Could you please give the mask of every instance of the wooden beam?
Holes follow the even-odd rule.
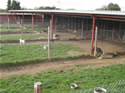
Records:
[[[84,21],[82,19],[82,29],[81,34],[81,38],[83,38],[84,32],[83,27]]]
[[[48,27],[48,60],[51,60],[51,52],[50,48],[51,50],[50,45],[51,45],[50,42],[50,30],[51,32],[50,27]]]
[[[93,53],[93,43],[94,37],[95,25],[95,17],[93,17],[93,23],[92,28],[92,32],[91,45],[91,57]]]
[[[94,56],[96,56],[97,44],[98,31],[98,27],[96,25],[95,36],[95,47],[94,52]]]
[[[34,32],[34,16],[32,12],[32,32]]]
[[[10,28],[10,19],[8,14],[7,18],[8,16],[8,32]]]
[[[114,22],[113,24],[112,35],[112,40],[114,40],[114,32],[115,28],[114,27]]]

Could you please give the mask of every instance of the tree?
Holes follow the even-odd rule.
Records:
[[[11,8],[12,10],[16,10],[16,2],[17,1],[13,0]]]
[[[110,3],[109,3],[107,7],[107,5],[103,6],[101,7],[103,8],[98,8],[95,10],[112,10],[117,11],[121,11],[121,9],[118,4]]]
[[[20,2],[16,2],[17,8],[17,10],[20,10],[21,9]]]
[[[105,5],[100,8],[95,9],[97,10],[108,10],[108,7]]]
[[[6,9],[1,9],[0,7],[0,13],[6,13]]]
[[[56,9],[56,7],[55,6],[49,7],[51,6],[47,6],[45,7],[42,6],[37,9],[40,9],[46,10],[49,9]]]
[[[10,10],[11,10],[11,0],[8,0],[7,5],[7,11]]]
[[[7,11],[10,10],[20,10],[21,9],[20,2],[19,2],[15,0],[13,0],[11,3],[11,0],[8,0],[7,5]]]
[[[116,4],[110,3],[108,6],[108,10],[112,10],[121,11],[121,9],[118,4]]]
[[[13,0],[11,8],[11,10],[20,10],[21,9],[20,2]]]

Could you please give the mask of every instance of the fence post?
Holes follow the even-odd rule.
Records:
[[[10,28],[10,23],[9,14],[8,16],[8,32]]]
[[[34,85],[34,93],[42,93],[42,86],[41,82],[35,82]]]
[[[96,25],[95,36],[95,50],[94,48],[95,52],[94,50],[94,56],[96,56],[97,52],[97,42],[98,30],[97,31],[98,27]]]
[[[50,45],[51,47],[50,40],[50,27],[48,27],[48,60],[51,60],[51,51],[50,48],[51,50]]]

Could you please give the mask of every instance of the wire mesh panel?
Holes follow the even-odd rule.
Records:
[[[125,80],[119,80],[119,81],[112,83],[111,83],[107,85],[100,86],[100,88],[105,88],[107,92],[108,93],[125,93]],[[94,93],[94,88],[90,88],[92,89],[80,90],[72,93]]]
[[[46,21],[44,22],[44,16],[41,14],[25,14],[27,13],[21,14],[22,13],[18,14],[14,14],[8,13],[9,14],[0,15],[0,35],[1,33],[0,43],[10,43],[10,42],[14,43],[18,43],[20,39],[25,39],[23,40],[29,41],[47,39],[47,27],[48,27],[47,25],[49,25],[48,20],[46,23]],[[44,23],[47,24],[45,27]],[[44,32],[46,33],[41,33]]]
[[[28,13],[21,14],[21,13],[19,14],[12,14],[0,15],[0,33],[5,33],[10,34],[17,33],[22,35],[23,34],[31,33],[34,34],[42,34],[42,32],[47,32],[47,27],[51,25],[50,24],[51,15],[47,14],[30,13],[26,14]],[[92,31],[92,18],[88,17],[73,16],[55,15],[53,17],[53,30],[51,34],[55,34],[56,37],[57,36],[59,37],[56,39],[63,40],[74,40],[87,39],[91,39]],[[98,39],[102,39],[117,40],[121,40],[119,41],[125,40],[125,26],[124,28],[125,22],[118,22],[106,20],[100,19],[96,19],[96,25],[98,28]]]

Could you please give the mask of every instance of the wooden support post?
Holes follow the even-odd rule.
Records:
[[[18,21],[16,12],[14,16],[15,18],[17,26],[19,24]]]
[[[84,22],[83,24],[84,21],[82,19],[82,29],[81,34],[81,38],[83,38],[84,33],[83,26]]]
[[[103,38],[103,21],[101,19],[101,38]]]
[[[48,60],[51,60],[51,56],[50,58],[51,54],[50,45],[51,45],[50,42],[50,30],[51,32],[50,27],[48,27]]]
[[[96,25],[95,36],[95,47],[94,52],[94,56],[96,56],[97,45],[97,41],[98,31],[98,29]]]
[[[22,38],[20,39],[24,39],[23,34],[23,27],[24,29],[23,24],[23,19],[21,19],[21,24],[22,24],[21,28],[21,32]]]
[[[34,32],[34,16],[32,12],[32,32]]]
[[[71,21],[72,19],[71,24],[72,33],[74,31],[73,26],[74,28],[74,18],[72,17]]]
[[[51,14],[51,39],[53,39],[53,14]]]
[[[24,14],[23,12],[22,19],[22,26],[24,30]]]
[[[44,24],[44,14],[42,14],[42,21]]]
[[[12,15],[16,22],[16,24],[18,24],[16,16],[13,14]]]
[[[91,57],[93,53],[93,41],[94,37],[95,25],[95,17],[93,17],[93,23],[92,28],[92,32],[91,45]]]
[[[72,16],[70,19],[70,27],[72,33]]]
[[[9,14],[8,16],[8,32],[10,28],[10,23]]]
[[[119,28],[119,35],[121,39],[121,23],[120,21]]]
[[[108,37],[108,30],[109,22],[107,22],[105,33],[107,39]]]
[[[86,29],[88,33],[89,24],[88,20],[90,19],[87,19],[87,27],[86,25],[87,28]]]
[[[114,40],[114,29],[115,31],[114,27],[114,23],[113,25],[112,36],[112,40]]]
[[[57,21],[57,17],[55,17],[54,28],[55,26],[54,32],[58,31],[57,30],[57,25],[56,27]]]
[[[74,16],[74,30],[75,34],[77,33],[76,28],[76,18]],[[78,35],[76,35],[76,36],[77,36]]]
[[[52,24],[52,20],[50,18],[50,27],[49,25],[50,30],[49,28],[50,34],[50,40],[52,40],[52,26],[51,28]]]
[[[70,17],[66,17],[68,18],[68,29],[70,29]]]
[[[42,90],[42,86],[41,82],[35,82],[34,85],[34,93],[44,93],[42,92],[43,88]]]
[[[104,22],[104,26],[103,37],[105,37],[106,27],[105,20]]]
[[[75,31],[75,16],[73,19],[73,31]]]
[[[44,14],[41,14],[41,24],[43,28],[44,25]]]

